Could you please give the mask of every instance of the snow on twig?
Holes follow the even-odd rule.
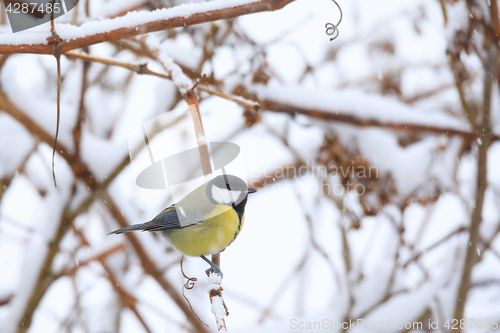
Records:
[[[160,42],[156,36],[148,36],[148,38],[144,38],[144,44],[152,53],[156,55],[157,59],[168,74],[172,79],[174,83],[179,89],[182,95],[185,95],[189,89],[193,87],[193,83],[191,79],[184,74],[180,66],[176,64],[170,56],[161,47]]]
[[[221,288],[222,279],[219,275],[215,273],[211,273],[208,278],[209,281],[209,285],[207,289],[210,295],[211,306],[211,310],[215,317],[218,331],[227,331],[225,321],[225,317],[229,314],[226,306],[223,299],[222,294],[222,286]]]

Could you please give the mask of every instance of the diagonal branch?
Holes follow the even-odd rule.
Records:
[[[149,69],[147,63],[135,64],[127,63],[110,59],[92,56],[85,54],[73,52],[70,52],[63,54],[70,59],[79,59],[87,63],[93,62],[125,68],[138,74],[142,74],[155,76],[164,79],[172,80],[171,75],[157,72]],[[254,101],[246,99],[242,97],[221,92],[207,85],[201,84],[196,85],[197,89],[208,93],[237,103],[249,110],[257,111],[259,108],[259,104]],[[186,70],[182,67],[183,72]]]
[[[409,264],[410,264],[415,261],[417,261],[423,256],[431,251],[435,249],[455,236],[460,234],[466,231],[468,231],[468,228],[462,226],[450,233],[446,236],[440,239],[426,248],[422,250],[413,256],[405,262],[402,266],[403,268],[407,268]]]
[[[65,25],[70,32],[65,33],[61,32],[60,37],[64,39],[59,45],[58,51],[62,53],[79,48],[108,41],[113,41],[159,31],[225,19],[229,19],[253,13],[278,10],[295,0],[262,0],[244,4],[239,1],[234,1],[237,5],[233,7],[225,6],[216,1],[176,6],[152,12],[133,12],[122,18],[89,22],[78,27],[69,25]],[[54,54],[52,46],[42,39],[37,43],[31,43],[17,44],[10,34],[5,37],[0,35],[0,54],[21,53]],[[92,35],[87,35],[86,31],[93,31]],[[190,16],[185,14],[191,12]],[[65,32],[64,28],[59,30]]]
[[[315,109],[308,109],[282,103],[266,100],[261,100],[259,102],[263,110],[280,113],[287,113],[293,116],[297,114],[305,115],[312,118],[348,124],[359,127],[376,127],[410,133],[423,133],[452,136],[459,136],[472,141],[476,136],[473,132],[458,130],[458,129],[426,125],[407,123],[399,123],[383,122],[377,119],[361,119],[349,114],[334,113]],[[496,141],[500,140],[500,135],[491,135],[491,140]]]

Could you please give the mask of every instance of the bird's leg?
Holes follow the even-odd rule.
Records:
[[[209,276],[210,272],[213,271],[217,274],[222,278],[223,278],[223,274],[219,267],[216,265],[210,260],[203,255],[200,257],[212,267],[210,268],[205,271],[206,275]]]

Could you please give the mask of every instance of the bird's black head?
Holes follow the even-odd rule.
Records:
[[[239,177],[231,175],[219,175],[210,181],[207,185],[206,189],[208,198],[213,202],[217,204],[222,204],[232,206],[237,206],[244,201],[245,201],[249,193],[254,193],[256,190],[249,188],[245,182]]]

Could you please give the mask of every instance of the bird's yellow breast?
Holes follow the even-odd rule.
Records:
[[[235,210],[230,207],[224,206],[217,206],[212,213],[212,217],[199,223],[184,228],[167,230],[166,235],[170,240],[171,244],[180,252],[185,255],[192,256],[199,256],[217,253],[227,247],[237,236],[243,226],[244,219],[244,215],[242,216],[241,223]]]

